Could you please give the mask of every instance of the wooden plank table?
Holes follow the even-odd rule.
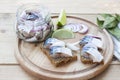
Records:
[[[59,11],[64,8],[68,14],[69,15],[80,17],[91,21],[95,23],[96,23],[96,17],[101,13],[120,13],[120,0],[102,0],[98,1],[94,0],[1,0],[0,3],[0,80],[42,80],[28,74],[20,67],[18,62],[16,60],[14,56],[14,51],[16,43],[16,35],[14,30],[15,20],[15,14],[17,9],[21,4],[30,3],[38,3],[42,4],[46,6],[51,10],[53,16],[54,15],[58,15]],[[119,80],[120,76],[119,77],[120,71],[120,61],[119,63],[116,59],[115,61],[112,61],[112,62],[107,70],[106,70],[98,76],[90,80]]]

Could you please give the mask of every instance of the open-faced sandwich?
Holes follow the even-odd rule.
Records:
[[[49,38],[44,42],[43,47],[42,49],[47,56],[51,62],[51,63],[57,67],[58,66],[64,65],[73,61],[77,60],[77,56],[73,54],[71,49],[65,47],[65,43],[62,41],[55,38]]]
[[[90,35],[86,35],[88,36],[84,36],[84,38],[82,38],[81,42],[80,40],[81,51],[80,56],[81,54],[81,61],[84,63],[103,63],[103,55],[101,53],[103,44],[101,38],[96,36]]]

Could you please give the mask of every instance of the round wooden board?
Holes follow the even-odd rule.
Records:
[[[43,79],[48,80],[77,80],[89,79],[96,76],[97,75],[106,69],[111,61],[112,61],[113,53],[113,43],[110,36],[107,32],[106,30],[100,30],[96,25],[91,22],[81,18],[71,16],[67,16],[67,22],[70,23],[81,23],[86,24],[89,28],[88,34],[91,33],[95,35],[100,36],[102,39],[104,44],[103,49],[104,60],[104,64],[84,64],[80,61],[80,57],[79,53],[78,56],[77,54],[78,60],[73,62],[69,64],[64,65],[59,67],[55,67],[54,64],[53,66],[47,57],[40,48],[40,43],[29,43],[22,41],[24,40],[17,39],[17,43],[18,43],[15,50],[15,55],[22,68],[28,72],[29,73]],[[79,40],[84,36],[87,34],[80,34],[77,33],[74,39],[66,40],[68,42],[74,42]],[[58,16],[53,16],[52,18],[54,23],[56,23],[56,20]]]

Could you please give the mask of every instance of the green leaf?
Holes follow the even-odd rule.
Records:
[[[98,25],[102,30],[103,26],[104,21],[103,20],[99,20],[99,18],[97,18],[97,23]]]
[[[110,33],[120,41],[120,29],[118,27],[114,27],[116,28],[107,29],[109,32]]]
[[[106,28],[107,31],[115,37],[116,37],[116,40],[117,38],[120,42],[120,28],[117,27],[119,26],[117,26],[120,21],[120,15],[116,14],[114,15],[116,16],[114,16],[110,14],[102,14],[101,16],[105,18],[105,20],[99,20],[97,17],[97,24],[98,24],[100,28]]]
[[[120,22],[120,15],[116,14],[115,15],[117,20]]]
[[[112,17],[112,15],[110,14],[101,14],[101,15],[103,18]]]
[[[118,22],[115,17],[106,17],[106,18],[103,25],[104,28],[111,28],[116,27],[117,22]]]
[[[116,20],[114,21],[109,24],[104,27],[106,28],[113,28],[117,26],[118,25],[118,21]]]

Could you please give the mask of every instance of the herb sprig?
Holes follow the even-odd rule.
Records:
[[[115,15],[109,14],[101,14],[101,16],[105,19],[101,20],[98,18],[97,17],[97,22],[98,26],[102,29],[105,29],[116,38],[120,41],[120,27],[118,27],[118,25],[120,22],[120,15],[116,14]]]

